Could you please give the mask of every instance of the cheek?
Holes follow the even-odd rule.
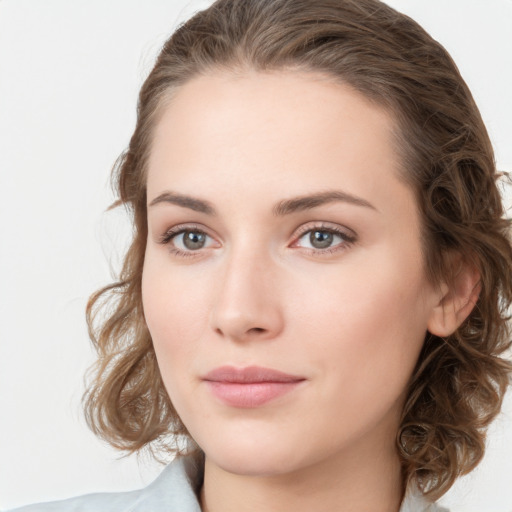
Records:
[[[354,267],[330,276],[325,282],[317,282],[313,294],[309,283],[303,282],[303,293],[295,293],[295,307],[297,322],[294,331],[307,347],[311,359],[332,388],[352,389],[354,400],[373,394],[377,396],[388,393],[395,397],[403,391],[416,363],[426,332],[427,313],[423,296],[425,285],[422,274],[416,267],[408,269],[405,261],[402,266],[390,257],[386,260],[396,263],[390,264],[380,257],[379,264],[362,265],[361,271]],[[310,294],[308,300],[303,300],[308,289]]]
[[[358,344],[375,342],[373,337],[367,338],[366,333],[378,331],[402,337],[406,334],[414,335],[415,331],[426,329],[426,307],[423,299],[426,284],[418,265],[408,265],[390,255],[386,257],[362,259],[332,268],[322,273],[304,273],[300,278],[295,280],[295,290],[290,289],[289,298],[292,304],[291,312],[300,320],[320,330],[337,330],[339,334],[350,333]]]
[[[173,272],[159,264],[158,258],[147,257],[144,266],[142,282],[142,295],[145,319],[152,338],[159,365],[165,382],[173,373],[172,367],[182,371],[188,367],[188,361],[193,358],[204,335],[208,322],[208,288],[203,280],[190,281],[187,277],[187,273],[177,270]]]

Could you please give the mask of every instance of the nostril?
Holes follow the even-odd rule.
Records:
[[[251,332],[264,332],[265,330],[266,329],[255,327],[257,328],[252,328],[248,331]]]

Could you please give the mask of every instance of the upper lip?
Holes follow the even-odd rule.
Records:
[[[205,374],[202,380],[215,382],[238,383],[249,383],[278,382],[282,383],[304,381],[304,377],[289,374],[273,369],[256,366],[252,366],[241,368],[230,366],[221,366]]]

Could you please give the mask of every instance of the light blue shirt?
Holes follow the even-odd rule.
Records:
[[[191,458],[181,457],[169,464],[155,481],[143,489],[127,492],[90,494],[60,501],[30,505],[15,509],[10,512],[201,512],[200,506],[196,492],[198,477],[198,470]],[[400,512],[448,512],[447,510],[427,501],[419,492],[408,492],[401,506]]]

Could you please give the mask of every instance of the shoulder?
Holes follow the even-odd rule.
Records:
[[[21,507],[8,512],[70,512],[89,512],[96,511],[100,512],[104,511],[121,512],[137,510],[134,506],[139,506],[141,495],[141,491],[131,491],[133,492],[107,493],[90,494],[62,500],[42,503],[38,503]]]
[[[148,486],[142,489],[134,491],[114,493],[103,493],[91,494],[58,501],[30,505],[15,509],[9,512],[145,512],[149,510],[153,512],[201,512],[194,487],[194,483],[197,477],[197,470],[190,459],[181,458],[174,461],[168,466],[164,470],[156,480]]]

